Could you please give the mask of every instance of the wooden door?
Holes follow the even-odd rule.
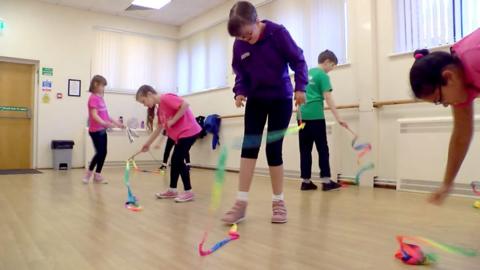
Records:
[[[32,121],[31,117],[33,108],[34,80],[35,65],[21,64],[0,61],[0,169],[24,169],[32,167]]]

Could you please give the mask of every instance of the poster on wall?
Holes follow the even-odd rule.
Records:
[[[79,97],[81,96],[81,80],[69,79],[68,82],[68,96],[72,96]]]
[[[42,83],[42,91],[45,92],[50,92],[52,89],[52,81],[48,80],[43,80]]]
[[[48,92],[45,92],[42,98],[42,102],[45,104],[49,104],[50,102],[50,97]]]
[[[53,76],[53,68],[46,67],[42,67],[42,75],[45,76]]]

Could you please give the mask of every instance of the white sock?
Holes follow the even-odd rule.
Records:
[[[238,191],[237,196],[237,200],[244,201],[248,201],[248,192],[246,192]]]
[[[169,191],[176,192],[177,192],[177,188],[169,188]]]
[[[185,192],[192,192],[192,189],[188,189],[190,190],[185,190]]]
[[[165,163],[161,163],[163,164],[161,165],[166,167],[168,165]]]
[[[284,199],[284,194],[282,193],[278,195],[273,194],[272,196],[272,200],[275,201],[283,201]]]
[[[311,183],[311,180],[309,179],[303,179],[302,183],[303,182],[304,183],[308,183],[306,184]]]
[[[326,184],[330,183],[331,179],[330,177],[323,177],[319,179],[322,181],[321,182],[325,184]]]

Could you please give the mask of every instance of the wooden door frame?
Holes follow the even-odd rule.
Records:
[[[38,160],[38,150],[37,152],[38,146],[38,116],[39,104],[37,96],[39,89],[39,71],[40,61],[36,60],[17,58],[1,56],[0,54],[0,61],[5,62],[11,63],[22,64],[34,65],[34,76],[32,90],[33,100],[32,104],[31,121],[31,130],[32,134],[31,149],[31,159],[30,163],[32,168],[33,169],[37,168]]]

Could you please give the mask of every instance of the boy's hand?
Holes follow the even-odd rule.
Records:
[[[348,129],[349,128],[348,124],[344,121],[342,120],[338,120],[338,123],[343,127]]]
[[[295,91],[294,97],[295,99],[295,106],[299,106],[303,104],[305,104],[306,99],[305,94],[305,92],[301,91]]]

